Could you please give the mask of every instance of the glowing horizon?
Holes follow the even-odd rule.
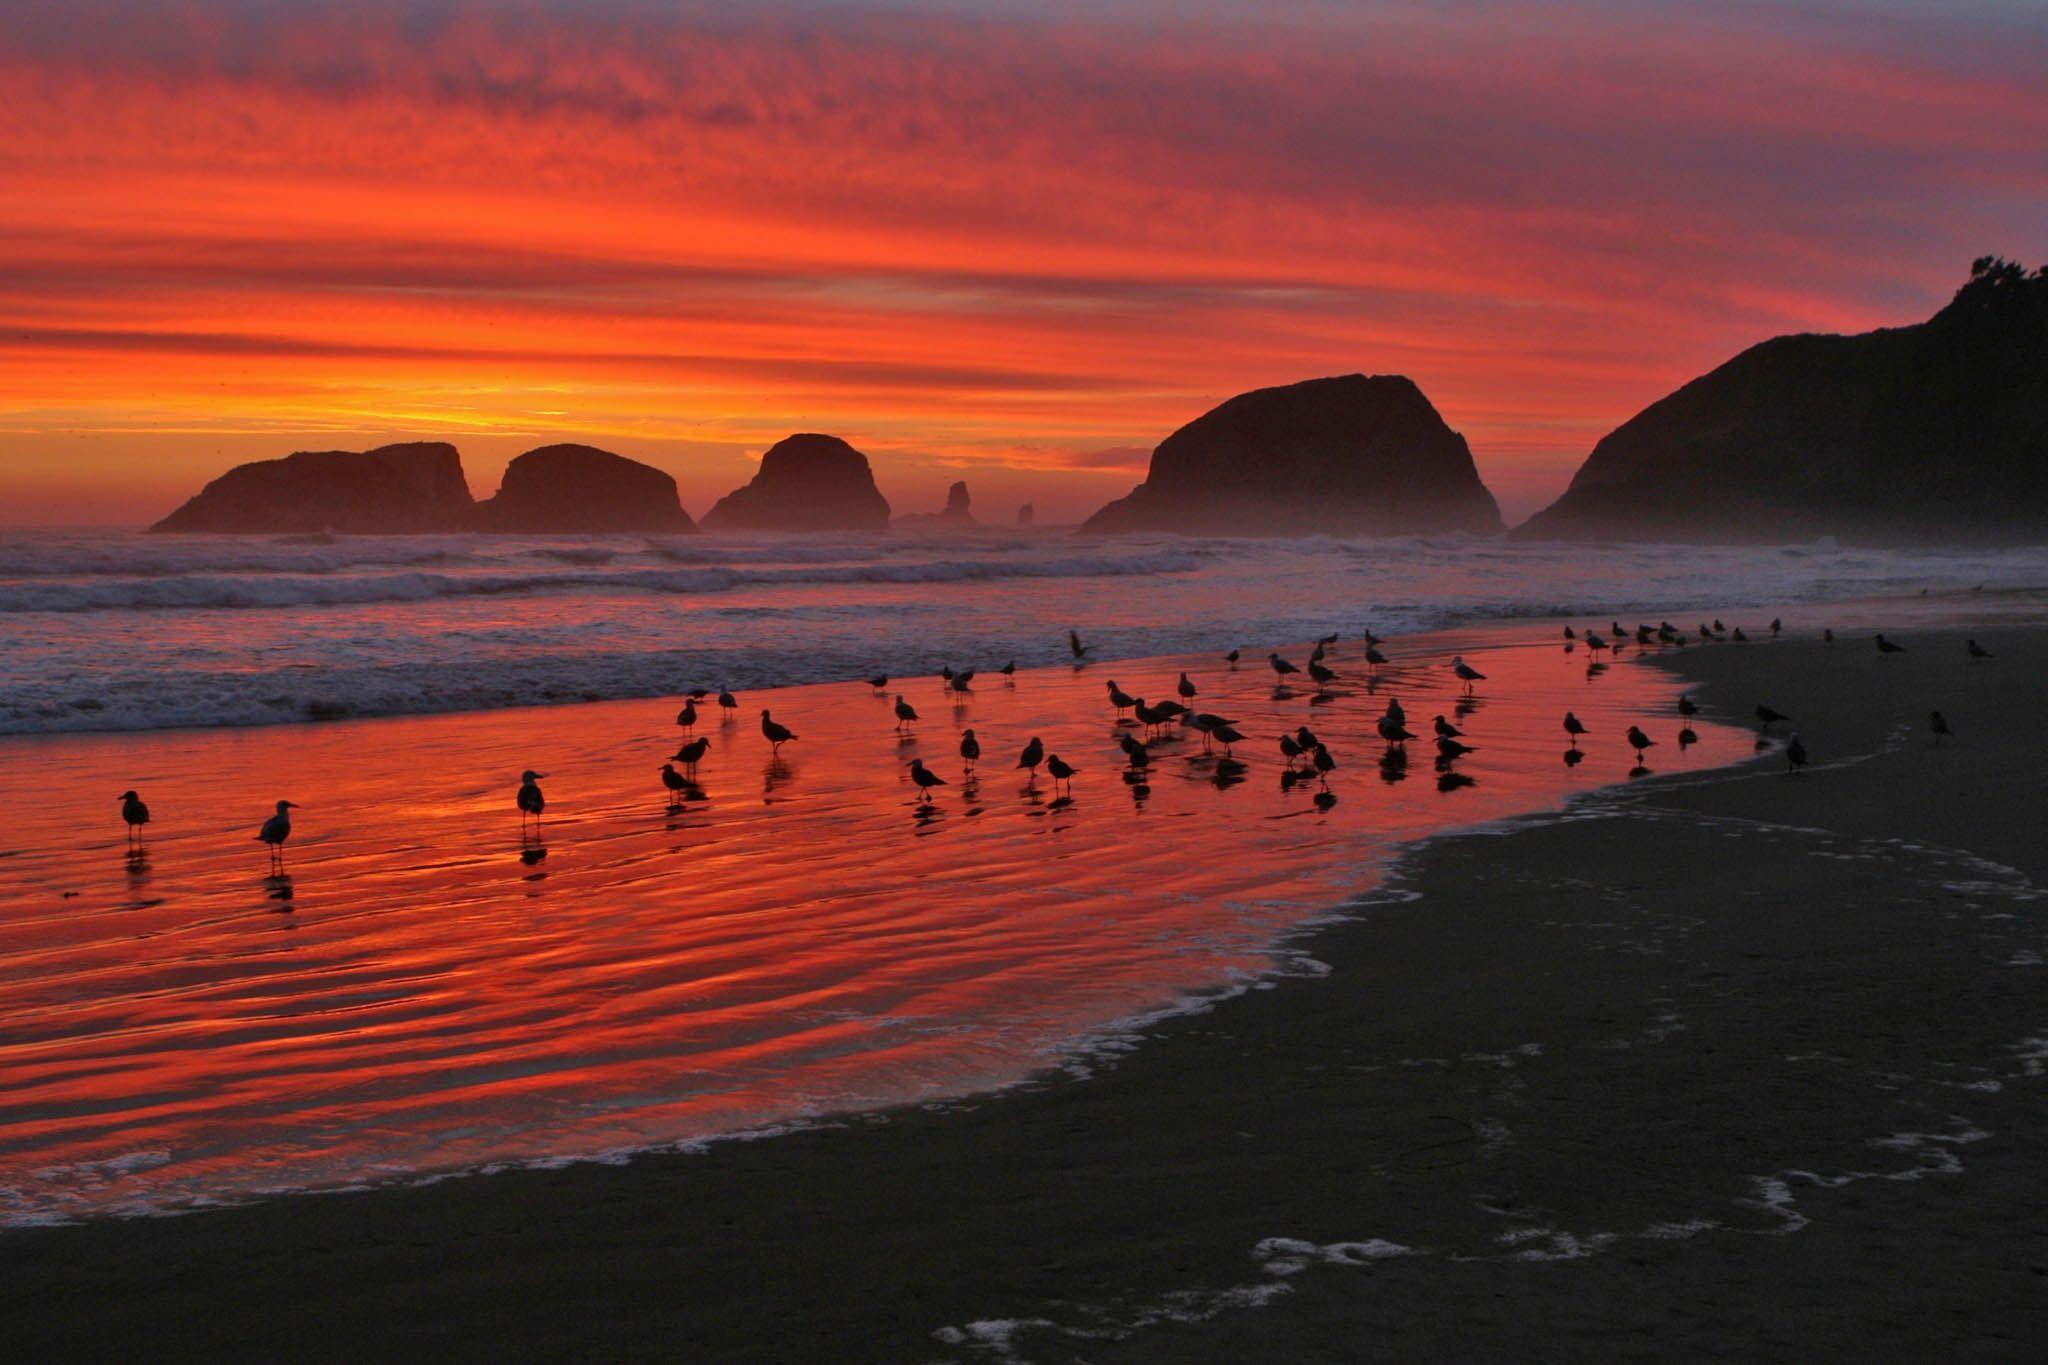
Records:
[[[1304,4],[1254,17],[1233,7],[784,4],[742,15],[641,4],[368,3],[341,15],[286,0],[31,3],[0,13],[0,439],[8,522],[145,522],[240,460],[414,438],[454,440],[481,497],[511,454],[556,440],[583,440],[669,469],[693,514],[751,475],[753,455],[792,430],[830,430],[867,451],[897,512],[933,510],[962,476],[990,521],[1032,499],[1045,521],[1072,520],[1129,488],[1157,440],[1231,393],[1349,371],[1409,374],[1466,439],[1512,520],[1556,493],[1598,437],[1665,392],[1769,334],[1911,323],[1942,304],[1979,253],[2035,257],[2048,203],[2048,19],[1981,6],[1747,4],[1706,19],[1673,5],[1495,3],[1439,12]]]

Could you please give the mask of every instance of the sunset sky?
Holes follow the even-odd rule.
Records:
[[[554,439],[583,439],[671,470],[692,513],[746,478],[764,446],[794,430],[834,431],[867,450],[897,511],[931,510],[960,476],[993,518],[1032,498],[1044,519],[1073,519],[1129,488],[1159,438],[1232,392],[1349,370],[1411,375],[1465,437],[1512,518],[1554,495],[1597,437],[1664,392],[1767,334],[1907,323],[1945,302],[1975,255],[2048,256],[2048,3],[1520,4],[810,3],[697,6],[639,0],[359,0],[346,6],[272,0],[11,0],[0,8],[0,522],[115,523],[152,519],[236,460],[421,436],[457,441],[481,496],[513,453]]]

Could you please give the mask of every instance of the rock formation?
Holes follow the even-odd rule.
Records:
[[[398,534],[463,530],[473,505],[456,448],[444,442],[392,444],[367,451],[298,452],[282,458],[240,464],[210,482],[195,496],[152,527],[152,531],[274,534],[331,531],[355,534]]]
[[[1016,525],[1021,528],[1033,526],[1035,519],[1035,505],[1030,502],[1025,502],[1019,508],[1016,515]]]
[[[896,519],[896,526],[930,529],[966,528],[980,525],[972,515],[970,495],[965,481],[955,481],[949,488],[946,504],[940,512],[927,514],[911,514]]]
[[[1490,532],[1501,529],[1497,506],[1479,478],[1466,441],[1446,424],[1419,389],[1407,377],[1352,374],[1248,392],[1227,401],[1172,434],[1154,450],[1146,479],[1124,498],[1106,505],[1082,526],[1083,532],[1170,531],[1229,535]]]
[[[883,530],[889,525],[890,506],[877,489],[866,456],[838,437],[802,432],[780,441],[764,454],[759,470],[748,484],[721,499],[702,519],[704,530],[772,531]]]
[[[1827,535],[1861,541],[2048,541],[2048,266],[2030,276],[2013,263],[1983,258],[1952,302],[1924,323],[1854,335],[1791,335],[1764,341],[1643,410],[1598,443],[1561,498],[1516,530],[1518,537],[1567,539],[1782,542]]]
[[[576,444],[556,444],[525,452],[509,463],[499,493],[474,507],[471,525],[480,530],[507,533],[691,532],[696,527],[679,503],[675,480],[662,470],[603,450]]]

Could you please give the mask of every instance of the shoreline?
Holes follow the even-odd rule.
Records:
[[[2032,764],[2046,749],[2024,683],[2042,648],[2039,630],[1984,635],[2001,658],[1960,685],[1932,638],[1879,680],[1866,642],[1667,654],[1713,712],[1741,716],[1754,689],[1798,717],[1817,763],[1796,779],[1756,764],[1602,790],[1555,816],[1430,839],[1402,860],[1376,901],[1292,939],[1328,969],[1156,1023],[1085,1081],[1058,1075],[971,1100],[871,1114],[772,1139],[606,1166],[480,1175],[424,1188],[289,1199],[178,1218],[0,1235],[0,1310],[20,1338],[66,1354],[146,1343],[154,1354],[338,1355],[353,1347],[585,1357],[621,1352],[785,1360],[827,1340],[845,1358],[1198,1359],[1371,1350],[1507,1358],[1538,1316],[1564,1345],[1665,1355],[1754,1345],[1848,1357],[1858,1342],[1953,1346],[1961,1313],[1981,1355],[2009,1352],[2028,1337],[2008,1316],[2042,1243],[2026,1219],[2042,1193],[2026,1152],[2041,1135],[2039,1064],[2023,1047],[2048,1033],[2022,990],[2028,967],[1984,963],[1947,940],[2040,954],[2032,886],[2046,877]],[[1923,753],[1905,701],[1871,703],[1873,679],[1885,690],[1967,685],[1971,700],[1947,705],[1961,745]],[[1927,1279],[1901,1216],[1965,1263]],[[1960,1215],[1913,1199],[1941,1184],[1993,1187]],[[1867,1079],[1880,1064],[1943,1089],[1901,1101]],[[1911,1028],[1884,1022],[1909,999],[1901,973],[1963,1017],[1916,1006]],[[1871,943],[1864,908],[1835,893],[1839,878],[1892,914]],[[1909,1245],[1889,1250],[1851,1232],[1865,1224]],[[1868,1056],[1872,1031],[1903,1056]],[[1858,961],[1816,960],[1815,942]]]

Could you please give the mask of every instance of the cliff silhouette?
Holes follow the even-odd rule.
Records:
[[[866,456],[837,436],[798,432],[773,445],[763,456],[759,471],[749,483],[722,498],[701,520],[705,530],[773,531],[882,530],[889,526],[890,506],[876,487]]]
[[[1871,542],[2048,540],[2048,266],[2029,275],[2015,263],[1986,256],[1947,306],[1922,323],[1853,335],[1792,334],[1763,342],[1653,404],[1599,441],[1562,496],[1513,532],[1525,538],[1730,542],[1791,541],[1826,535]]]

